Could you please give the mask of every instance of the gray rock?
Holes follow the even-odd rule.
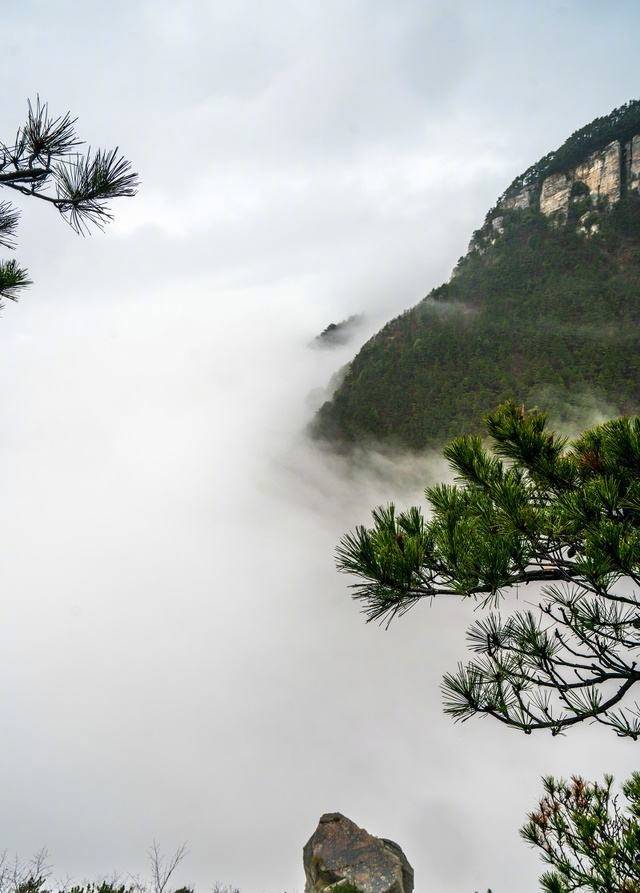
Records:
[[[619,201],[621,196],[622,170],[622,155],[619,141],[614,140],[604,148],[593,153],[574,168],[562,173],[552,174],[545,179],[542,185],[540,201],[540,211],[547,216],[554,216],[561,222],[566,222],[571,192],[574,184],[583,183],[587,193],[594,202],[603,201],[611,205]],[[632,170],[627,161],[627,175]]]
[[[304,847],[303,858],[306,882],[305,893],[340,893],[341,889],[355,889],[361,893],[412,893],[414,884],[414,874],[411,866],[399,845],[389,840],[372,836],[340,813],[329,813],[322,816],[316,830]]]
[[[519,210],[531,207],[534,191],[532,187],[527,186],[515,193],[504,198],[500,203],[499,207],[503,210]]]
[[[625,150],[627,169],[627,187],[628,191],[640,191],[640,135],[635,135],[626,145]]]
[[[573,180],[567,173],[562,172],[550,175],[543,181],[540,199],[540,210],[545,216],[549,217],[553,216],[561,222],[565,222],[568,214],[569,201]]]

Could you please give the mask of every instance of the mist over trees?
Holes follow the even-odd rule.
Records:
[[[35,104],[29,101],[26,123],[17,129],[13,142],[0,142],[0,186],[51,204],[76,233],[86,236],[94,226],[100,229],[112,218],[109,203],[114,198],[134,196],[138,190],[139,179],[131,164],[116,148],[79,151],[84,142],[76,136],[76,120],[69,112],[55,118],[49,112],[48,105],[37,97]],[[0,299],[16,301],[24,289],[31,284],[27,270],[13,259],[0,262]],[[1,201],[0,206],[0,246],[14,250],[20,213],[10,201]]]
[[[577,216],[591,206],[589,201],[572,205],[569,224],[558,229],[535,208],[504,212],[504,233],[484,250],[466,253],[448,282],[431,291],[427,298],[385,325],[353,358],[339,387],[319,411],[312,425],[316,436],[346,450],[371,443],[389,448],[440,448],[462,432],[482,434],[484,416],[496,406],[510,399],[544,407],[554,419],[567,420],[587,397],[625,414],[635,414],[640,407],[640,315],[638,302],[640,219],[640,196],[630,193],[606,213],[598,214],[598,234],[586,239],[578,230]]]

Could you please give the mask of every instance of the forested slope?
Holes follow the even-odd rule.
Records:
[[[567,225],[560,226],[533,207],[506,212],[500,235],[463,258],[450,282],[436,289],[419,304],[388,324],[361,349],[332,399],[322,406],[312,427],[315,435],[343,445],[371,441],[417,448],[439,444],[464,431],[480,431],[482,415],[507,398],[538,405],[561,417],[567,408],[589,396],[623,412],[640,412],[640,194],[627,192],[614,207],[590,210],[591,235],[585,235],[578,224],[584,216],[583,197],[573,203]]]

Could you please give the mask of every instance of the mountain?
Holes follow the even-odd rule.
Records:
[[[624,413],[640,411],[640,100],[635,100],[590,123],[515,179],[491,209],[450,279],[368,341],[354,358],[333,397],[321,407],[311,428],[315,436],[343,446],[365,442],[414,448],[438,445],[462,432],[479,431],[483,415],[506,398],[547,409],[561,421],[585,403]]]

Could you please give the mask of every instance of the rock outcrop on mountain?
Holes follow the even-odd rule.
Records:
[[[570,202],[576,185],[585,187],[576,194],[581,197],[586,194],[593,203],[603,201],[612,204],[620,200],[624,170],[622,163],[622,155],[619,141],[614,141],[602,150],[595,153],[575,168],[565,172],[550,175],[543,181],[540,196],[540,211],[546,216],[558,215],[561,222],[567,222]]]
[[[611,208],[625,196],[640,191],[640,104],[636,101],[615,110],[606,118],[599,119],[576,133],[556,152],[550,153],[513,182],[499,199],[495,207],[488,213],[482,228],[475,232],[468,249],[482,251],[504,232],[506,213],[534,208],[556,225],[566,224],[572,216],[578,218],[578,226],[583,226],[583,234],[592,235],[598,228],[584,226],[585,215],[592,209],[603,211]],[[574,206],[579,207],[580,215],[570,214]],[[588,152],[587,147],[596,147]]]
[[[640,101],[630,102],[575,132],[560,148],[543,157],[512,182],[487,215],[449,281],[386,326],[363,346],[346,371],[342,383],[321,407],[311,429],[315,435],[344,449],[366,444],[417,449],[440,445],[463,432],[481,432],[483,416],[503,400],[512,399],[550,411],[556,424],[582,421],[588,412],[633,413],[640,411]]]
[[[637,191],[640,189],[640,136],[636,135],[627,146],[626,165],[626,180],[628,190]]]
[[[496,208],[496,212],[527,208],[537,203],[540,211],[547,217],[558,216],[558,222],[566,222],[573,195],[588,196],[592,203],[605,202],[612,205],[620,200],[623,188],[631,179],[630,188],[638,190],[639,180],[635,171],[631,172],[631,164],[626,163],[627,158],[633,159],[633,145],[640,151],[640,136],[636,135],[625,146],[624,156],[620,141],[614,140],[602,149],[595,152],[574,168],[549,175],[541,183],[539,195],[532,186],[524,187],[513,195],[508,194],[500,200]]]
[[[386,839],[374,837],[340,813],[330,813],[322,816],[316,830],[304,847],[303,860],[305,875],[305,893],[393,893],[412,893],[414,884],[413,870],[402,850],[395,842]]]

